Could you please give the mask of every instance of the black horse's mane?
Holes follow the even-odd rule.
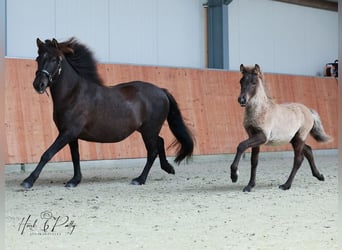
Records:
[[[58,43],[57,47],[64,55],[68,62],[73,68],[77,73],[80,76],[90,82],[100,85],[104,85],[102,80],[99,75],[97,69],[97,62],[94,58],[92,51],[86,46],[78,42],[76,38],[73,37],[68,40],[63,42]],[[45,40],[46,45],[53,45],[53,40]]]

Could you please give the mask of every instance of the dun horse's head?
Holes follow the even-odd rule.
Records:
[[[238,101],[241,106],[244,107],[248,104],[249,100],[256,94],[257,87],[259,83],[259,80],[262,79],[262,72],[259,65],[257,64],[256,63],[254,67],[245,67],[242,63],[240,66],[240,72],[242,73],[242,77],[240,80],[241,90],[239,98],[238,96]]]
[[[36,59],[37,64],[37,68],[36,75],[34,80],[33,85],[36,91],[41,94],[46,92],[46,88],[50,86],[56,79],[60,75],[61,71],[62,55],[61,51],[58,48],[58,43],[55,39],[51,40],[46,40],[44,44],[38,37],[36,41],[38,49],[38,56]]]

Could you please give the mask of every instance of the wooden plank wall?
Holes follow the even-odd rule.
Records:
[[[239,85],[240,73],[215,70],[206,70],[144,66],[100,64],[98,68],[103,80],[109,85],[134,80],[144,80],[168,89],[176,98],[186,120],[196,137],[195,155],[211,154],[234,153],[237,145],[242,140],[247,138],[242,125],[243,108],[238,105],[237,100],[240,89]],[[14,59],[5,59],[5,66],[5,99],[5,115],[6,145],[5,160],[6,164],[17,163],[29,163],[39,161],[41,155],[53,141],[58,134],[52,119],[52,99],[46,95],[40,95],[35,92],[32,86],[37,64],[32,60]],[[336,139],[332,143],[319,144],[310,139],[309,143],[316,149],[337,148],[337,81],[332,78],[307,77],[271,74],[265,74],[266,80],[272,97],[278,102],[301,102],[308,106],[317,110],[320,114],[326,131]],[[103,144],[84,142],[80,143],[81,160],[128,158],[146,157],[145,149],[139,134],[135,133],[123,142],[112,144]],[[68,146],[54,157],[52,161],[70,161]],[[172,142],[173,137],[166,122],[161,133],[167,145]],[[289,145],[279,147],[263,147],[262,151],[290,150]],[[169,149],[166,154],[173,155],[173,150]]]

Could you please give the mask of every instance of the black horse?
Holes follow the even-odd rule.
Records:
[[[174,168],[168,162],[166,158],[163,138],[158,135],[166,118],[170,128],[176,139],[172,145],[179,144],[174,162],[178,163],[192,156],[194,145],[194,139],[192,133],[186,125],[174,97],[166,90],[145,82],[137,81],[119,84],[112,87],[105,86],[98,74],[96,63],[90,50],[72,37],[67,41],[59,43],[54,39],[43,42],[37,38],[38,55],[36,59],[38,66],[33,84],[37,92],[43,94],[49,86],[53,102],[53,118],[59,132],[57,138],[42,156],[39,163],[35,169],[21,184],[24,188],[31,188],[41,172],[45,164],[68,143],[70,148],[74,170],[74,176],[66,183],[65,187],[76,187],[80,182],[82,177],[80,167],[80,161],[78,145],[78,139],[89,141],[105,143],[112,143],[122,141],[135,131],[140,132],[147,151],[147,162],[140,176],[132,180],[132,184],[139,185],[144,184],[154,161],[159,154],[161,168],[169,174],[175,174]]]

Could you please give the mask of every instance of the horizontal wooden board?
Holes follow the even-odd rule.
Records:
[[[247,138],[246,134],[242,126],[243,108],[239,106],[237,99],[240,90],[239,81],[241,76],[239,72],[193,69],[129,65],[99,64],[98,69],[105,83],[109,85],[135,80],[141,80],[153,83],[160,87],[167,88],[175,97],[179,104],[187,123],[192,130],[196,138],[195,155],[234,153],[239,142]],[[6,137],[5,162],[9,164],[38,162],[42,153],[51,145],[58,133],[52,119],[52,100],[50,96],[37,94],[32,86],[37,64],[33,60],[13,59],[5,59],[5,121]],[[318,111],[321,116],[326,132],[335,138],[333,142],[322,144],[318,144],[310,138],[307,142],[315,149],[337,148],[337,81],[332,78],[324,78],[296,76],[273,74],[264,74],[271,96],[278,102],[300,102]],[[136,132],[124,141],[113,144],[103,144],[80,141],[80,152],[82,160],[130,158],[146,157],[146,152],[140,134]],[[51,160],[56,161],[70,161],[69,150],[67,146]],[[161,132],[161,136],[164,137],[166,146],[174,140],[166,122]],[[277,147],[263,147],[261,151],[268,151],[291,150],[289,145]],[[174,154],[174,150],[170,149],[166,151],[169,156]]]

